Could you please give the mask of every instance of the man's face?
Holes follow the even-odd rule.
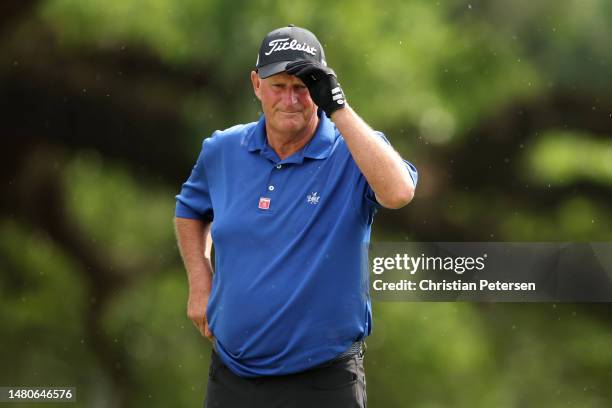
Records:
[[[316,119],[317,107],[311,99],[308,89],[299,78],[285,73],[280,73],[264,79],[262,79],[252,70],[251,77],[255,94],[261,102],[263,112],[265,116],[267,126],[279,132],[287,134],[294,134],[303,130]]]

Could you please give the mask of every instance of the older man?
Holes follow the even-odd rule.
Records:
[[[258,121],[216,132],[203,142],[202,150],[190,176],[177,197],[175,224],[179,246],[188,274],[189,286],[188,316],[206,337],[213,341],[206,406],[235,407],[364,407],[366,402],[365,379],[363,367],[364,342],[371,330],[371,309],[368,286],[366,249],[375,212],[379,207],[400,208],[412,199],[417,179],[416,169],[397,154],[380,132],[373,131],[349,106],[333,70],[327,67],[322,46],[312,32],[290,25],[270,32],[263,40],[251,79],[255,95],[261,102],[263,114]],[[210,262],[210,231],[215,244],[215,274]]]

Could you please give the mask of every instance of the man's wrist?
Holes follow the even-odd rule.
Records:
[[[334,110],[329,116],[331,120],[335,122],[339,120],[341,120],[345,117],[349,117],[346,115],[350,115],[350,109],[349,105],[345,102],[344,106],[341,108]]]

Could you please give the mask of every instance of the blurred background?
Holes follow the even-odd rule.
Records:
[[[383,131],[398,150],[419,168],[420,180],[414,202],[400,211],[380,211],[373,227],[374,241],[608,241],[612,239],[612,46],[612,2],[604,0],[472,1],[318,1],[301,2],[195,0],[20,0],[0,3],[0,129],[2,140],[0,174],[0,386],[76,386],[78,402],[70,407],[201,407],[206,386],[210,346],[186,317],[187,283],[172,232],[174,197],[196,161],[202,142],[213,130],[256,120],[260,111],[248,80],[262,37],[270,30],[291,23],[311,29],[325,46],[328,62],[338,74],[350,104],[375,128]],[[612,307],[606,304],[506,304],[377,302],[366,361],[369,407],[608,407],[612,405]]]

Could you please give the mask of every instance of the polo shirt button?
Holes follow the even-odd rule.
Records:
[[[280,164],[276,166],[277,169],[281,169],[282,167],[282,165]]]
[[[273,191],[275,187],[272,185],[271,184],[268,188],[269,191]]]

